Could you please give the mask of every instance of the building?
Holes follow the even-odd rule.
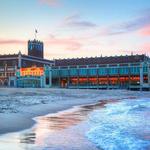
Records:
[[[18,54],[8,55],[0,55],[0,86],[23,87],[48,87],[71,88],[82,88],[105,89],[145,89],[150,90],[150,59],[148,56],[144,55],[117,56],[105,57],[80,58],[66,59],[57,59],[53,61],[45,59],[43,59],[43,55],[44,51],[43,46],[43,42],[38,41],[34,40],[32,41],[28,41],[28,55],[24,55],[19,52]]]
[[[3,86],[13,86],[11,87],[17,86],[16,77],[19,77],[15,74],[18,72],[18,69],[25,68],[31,68],[35,67],[39,68],[40,67],[44,68],[46,66],[50,66],[54,65],[54,61],[48,60],[43,58],[44,52],[44,46],[43,42],[36,40],[30,41],[29,39],[28,44],[28,55],[21,54],[21,52],[17,53],[19,54],[4,55],[0,55],[0,87]]]
[[[150,89],[150,58],[145,55],[131,55],[129,56],[125,56],[103,57],[87,58],[65,59],[61,59],[55,60],[55,66],[52,67],[52,85],[56,87],[69,88],[85,88],[106,89]]]
[[[119,89],[150,90],[150,58],[145,55],[131,55],[127,56],[103,57],[87,58],[65,59],[61,59],[55,60],[53,66],[47,68],[43,67],[33,67],[25,68],[20,67],[16,74],[16,81],[13,76],[10,81],[10,84],[14,82],[17,87],[47,87],[70,88],[81,88],[104,89]]]
[[[39,41],[34,39],[35,40],[30,41],[29,39],[28,44],[28,56],[32,56],[40,58],[42,58],[43,60],[44,56],[44,46],[43,42]]]
[[[28,88],[50,88],[52,85],[51,79],[52,79],[51,75],[51,71],[50,66],[46,66],[42,67],[36,67],[22,68],[18,69],[16,73],[16,77],[17,78],[11,77],[9,81],[12,82],[14,82],[15,87]]]
[[[10,83],[9,78],[11,77],[15,78],[16,77],[16,73],[18,69],[22,68],[37,67],[51,66],[55,63],[54,62],[49,60],[27,55],[21,54],[21,52],[17,53],[19,54],[7,55],[0,55],[0,87],[3,86],[15,86],[15,84],[12,80]]]

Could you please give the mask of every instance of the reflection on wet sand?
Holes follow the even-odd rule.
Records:
[[[47,138],[54,133],[63,131],[63,130],[76,125],[85,120],[90,112],[97,109],[104,108],[107,103],[114,103],[118,101],[110,100],[104,101],[106,100],[102,101],[101,101],[95,104],[81,106],[79,107],[75,107],[71,109],[68,111],[58,112],[58,113],[45,116],[39,117],[36,118],[37,123],[29,132],[22,135],[21,135],[20,139],[20,143],[28,144],[43,145],[45,141],[46,137]]]
[[[24,143],[33,144],[35,143],[36,134],[32,132],[30,133],[26,133],[22,135],[24,136],[20,138],[20,143]]]

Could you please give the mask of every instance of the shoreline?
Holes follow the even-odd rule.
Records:
[[[0,127],[0,136],[4,134],[21,131],[30,128],[36,123],[34,120],[35,117],[41,116],[49,114],[55,113],[69,109],[70,109],[77,106],[88,105],[99,102],[101,100],[115,100],[118,95],[123,98],[128,97],[134,96],[134,92],[123,90],[112,90],[108,91],[104,90],[103,91],[99,90],[77,90],[71,89],[73,90],[67,89],[16,89],[7,89],[0,91],[0,95],[7,95],[9,94],[13,96],[16,92],[18,95],[22,94],[25,96],[28,94],[34,95],[34,94],[38,95],[42,95],[44,96],[45,94],[50,95],[51,93],[56,95],[56,100],[51,101],[48,103],[26,106],[22,106],[17,113],[0,113],[0,120],[1,118]],[[70,94],[74,95],[71,97],[66,97]],[[61,98],[61,94],[66,96],[62,97]],[[92,94],[89,97],[88,94]],[[4,91],[7,90],[5,94]],[[144,91],[143,94],[145,95]],[[121,93],[122,95],[119,94]],[[109,96],[112,95],[111,97]]]
[[[86,132],[88,131],[89,127],[86,123],[89,114],[94,110],[96,110],[104,107],[109,101],[101,101],[103,102],[98,102],[87,104],[76,105],[53,113],[50,113],[32,118],[35,122],[30,128],[18,131],[19,132],[11,132],[4,134],[0,135],[0,144],[6,149],[10,149],[10,147],[18,148],[16,149],[19,150],[23,150],[18,145],[18,139],[22,146],[25,145],[31,144],[31,147],[36,144],[36,147],[40,148],[44,145],[40,145],[37,141],[37,144],[36,141],[40,140],[41,144],[42,142],[44,143],[46,138],[44,138],[50,134],[50,138],[53,138],[53,135],[58,136],[64,136],[67,134],[71,135],[73,131],[74,132],[73,136],[66,136],[66,138],[70,138],[66,141],[73,140],[77,140],[80,138],[81,141],[79,143],[78,148],[82,149],[83,148],[87,150],[91,150],[91,149],[95,150],[99,150],[94,143],[93,143],[86,138],[85,133]],[[71,142],[67,142],[67,147],[65,146],[65,149],[69,150],[71,145],[68,144]],[[5,141],[8,141],[6,140],[10,141],[10,145],[5,145]],[[64,119],[64,124],[62,124],[62,119]],[[51,145],[55,145],[55,141],[54,143],[51,143]],[[82,127],[82,132],[78,129],[80,128],[81,129]],[[14,137],[14,141],[10,140]],[[63,142],[61,143],[65,143],[65,141],[61,140]],[[63,144],[60,147],[64,146]],[[62,131],[66,130],[66,132]],[[40,130],[40,134],[38,134],[39,132]]]
[[[3,124],[0,123],[0,136],[11,133],[16,132],[22,131],[28,129],[32,127],[36,124],[36,120],[35,122],[34,118],[50,114],[54,114],[63,111],[73,109],[75,107],[79,107],[83,105],[88,105],[99,102],[94,101],[89,103],[88,102],[83,104],[82,102],[80,103],[72,104],[68,104],[65,106],[63,106],[51,109],[50,111],[48,108],[48,107],[52,106],[52,104],[48,104],[45,110],[45,106],[43,103],[43,106],[35,106],[31,108],[35,111],[37,112],[33,113],[27,114],[29,115],[18,113],[20,114],[12,114],[11,117],[11,119],[4,119],[11,115],[8,114],[3,114],[2,117],[0,113],[0,117],[3,121]],[[38,109],[41,109],[39,112]],[[15,120],[17,120],[16,122],[15,124]]]
[[[14,133],[12,132],[17,132],[28,129],[35,125],[36,123],[37,122],[33,119],[36,117],[42,116],[44,115],[56,113],[60,111],[63,111],[74,108],[74,107],[78,107],[82,105],[87,105],[95,103],[96,103],[100,100],[92,99],[87,101],[71,101],[73,100],[67,101],[61,101],[53,103],[54,102],[47,104],[41,104],[33,106],[29,106],[28,109],[23,111],[23,112],[7,114],[3,113],[0,113],[0,119],[4,121],[2,122],[0,122],[0,136],[5,134]],[[13,88],[12,91],[15,91]],[[13,94],[15,93],[13,92],[12,92]]]

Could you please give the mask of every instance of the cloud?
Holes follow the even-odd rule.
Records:
[[[139,30],[145,26],[149,24],[150,24],[150,9],[146,9],[148,10],[142,12],[139,17],[137,17],[127,22],[122,22],[124,23],[117,24],[101,29],[100,34],[101,35],[117,35],[131,32]]]
[[[9,45],[14,44],[21,45],[27,43],[26,41],[13,39],[0,39],[0,45],[6,45],[4,44]]]
[[[146,43],[142,44],[141,48],[142,48],[145,53],[149,53],[150,55],[150,43]]]
[[[81,41],[80,43],[77,39],[71,38],[57,38],[53,37],[51,38],[45,42],[47,44],[52,46],[61,47],[63,49],[64,48],[66,50],[75,51],[76,50],[80,50],[80,49],[82,46]]]
[[[123,50],[122,52],[126,53],[127,54],[133,53],[134,54],[145,54],[150,56],[150,43],[146,42],[148,43],[142,43],[138,44],[138,49],[134,50],[136,49],[130,50]]]
[[[80,15],[76,14],[73,15],[69,16],[64,19],[62,25],[68,27],[75,27],[86,28],[90,28],[98,26],[96,24],[89,21],[83,20],[82,21]]]
[[[139,32],[140,35],[145,36],[150,36],[150,23],[149,25],[142,28]]]
[[[59,6],[60,5],[60,1],[58,0],[40,0],[38,1],[42,4],[45,4],[49,6],[56,7],[54,6]]]

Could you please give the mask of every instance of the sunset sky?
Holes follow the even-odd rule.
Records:
[[[134,54],[146,54],[150,56],[150,0],[0,0],[0,54],[18,53],[19,49],[23,53],[27,54],[27,41],[30,39],[34,39],[34,32],[36,28],[38,31],[38,39],[44,42],[45,46],[45,58],[51,59],[56,58],[90,57],[104,55],[102,56],[119,55],[124,55],[133,53]]]

